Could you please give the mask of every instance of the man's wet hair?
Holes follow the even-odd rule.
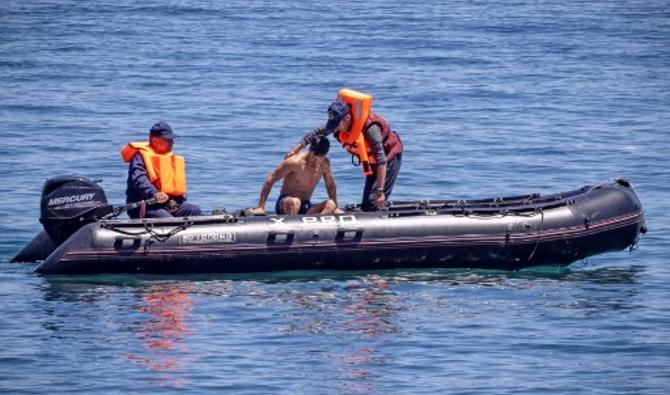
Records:
[[[328,152],[330,147],[330,143],[327,137],[320,137],[322,138],[317,138],[311,141],[309,150],[313,153],[318,156],[325,156]]]

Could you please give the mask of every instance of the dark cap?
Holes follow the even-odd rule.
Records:
[[[309,150],[317,156],[324,157],[328,152],[330,147],[330,143],[327,137],[319,137],[321,138],[316,138],[311,141]]]
[[[338,125],[343,118],[350,112],[349,108],[347,104],[339,100],[332,103],[329,107],[327,112],[328,116],[328,120],[325,126],[326,130],[334,130]]]
[[[173,139],[178,136],[174,134],[172,129],[168,123],[164,121],[159,121],[152,126],[150,130],[150,135],[152,136],[159,137],[167,139]]]

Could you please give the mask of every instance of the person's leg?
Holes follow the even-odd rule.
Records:
[[[172,217],[172,216],[167,210],[160,208],[156,208],[158,209],[147,209],[144,218],[165,218]]]
[[[374,199],[373,188],[376,182],[376,172],[373,172],[373,174],[366,176],[366,178],[361,205],[361,209],[364,211],[375,211],[377,206],[373,203]]]
[[[294,215],[298,214],[301,206],[301,202],[298,198],[286,195],[288,196],[281,196],[278,200],[276,204],[275,210],[278,215]]]
[[[391,194],[400,169],[401,161],[401,154],[399,154],[386,164],[387,170],[384,188],[385,199],[388,201],[389,197]],[[364,211],[373,211],[377,210],[377,206],[374,203],[376,184],[376,171],[372,175],[367,176],[363,193],[363,199],[361,205],[361,209]]]
[[[298,214],[306,214],[311,209],[312,205],[310,200],[304,200],[300,202],[300,206],[299,209]]]
[[[334,213],[337,208],[336,204],[332,199],[328,199],[324,201],[312,206],[307,210],[306,214],[329,214]]]
[[[176,211],[171,214],[175,217],[181,217],[200,216],[203,214],[199,206],[187,202],[183,202]]]
[[[282,202],[283,198],[287,195],[280,195],[277,200],[275,204],[275,213],[278,215],[284,215],[284,213],[282,209]]]
[[[298,198],[289,196],[283,199],[282,204],[282,209],[285,214],[290,215],[296,215],[299,213],[301,206],[301,200]]]
[[[387,202],[393,190],[394,185],[401,166],[402,154],[397,154],[391,161],[387,163],[387,171],[385,184],[384,188],[384,192]]]
[[[160,207],[153,206],[156,208],[150,209],[146,209],[145,213],[143,218],[164,218],[173,216],[168,212]],[[127,212],[128,216],[132,219],[140,219],[140,209],[134,209]]]

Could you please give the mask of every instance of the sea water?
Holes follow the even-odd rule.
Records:
[[[314,394],[457,393],[666,394],[670,389],[669,237],[670,7],[667,1],[447,1],[409,2],[385,0],[325,2],[285,1],[29,1],[4,0],[0,7],[0,393],[167,393]],[[405,146],[401,172],[391,199],[467,199],[568,190],[618,177],[629,178],[643,202],[649,230],[636,250],[603,254],[563,269],[546,267],[516,272],[457,270],[404,270],[381,272],[298,272],[237,275],[160,276],[36,276],[34,264],[7,263],[41,228],[38,222],[40,191],[45,179],[70,173],[100,180],[111,202],[123,203],[127,169],[118,152],[126,142],[145,140],[149,126],[160,119],[169,122],[179,136],[174,150],[187,157],[188,199],[208,211],[220,206],[232,210],[256,205],[262,182],[306,131],[325,122],[327,106],[343,86],[373,94],[375,109],[397,130]],[[360,202],[363,177],[345,152],[333,143],[330,155],[340,204]],[[322,184],[315,193],[315,201],[327,197]],[[280,187],[275,185],[267,207],[271,209]]]

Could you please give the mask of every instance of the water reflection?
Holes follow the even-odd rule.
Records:
[[[129,353],[128,358],[152,370],[159,371],[183,369],[186,361],[179,356],[188,354],[188,349],[183,339],[192,332],[184,322],[192,307],[192,302],[187,290],[174,284],[160,284],[150,286],[142,296],[142,304],[138,307],[138,311],[145,315],[145,319],[138,334],[146,352],[141,355]]]
[[[194,316],[193,295],[197,295],[203,312],[213,308],[219,320],[211,333],[199,333],[198,340],[218,338],[224,330],[241,337],[229,339],[232,345],[270,341],[282,348],[298,347],[294,357],[298,363],[313,362],[328,367],[329,375],[337,375],[336,384],[343,393],[370,393],[386,386],[378,379],[384,370],[397,368],[396,349],[398,342],[422,332],[422,325],[440,332],[442,323],[458,330],[470,328],[482,318],[498,316],[502,307],[520,324],[537,325],[537,316],[563,317],[580,319],[586,316],[635,309],[642,267],[558,271],[554,268],[544,270],[515,272],[459,270],[401,270],[379,273],[329,272],[229,275],[144,277],[133,276],[39,277],[43,299],[42,307],[48,317],[42,326],[74,345],[76,337],[96,341],[101,334],[110,344],[102,353],[122,355],[127,365],[136,365],[143,373],[150,372],[159,385],[180,388],[189,384],[183,377],[192,374],[198,355],[188,348],[188,340],[198,328],[188,324],[200,322],[201,317]],[[239,325],[231,329],[227,320],[221,318],[225,314]],[[235,357],[246,363],[258,363],[241,354]],[[297,337],[304,341],[302,349],[293,343]],[[254,313],[254,327],[244,325]],[[227,369],[236,369],[235,362],[228,361]],[[244,337],[258,329],[258,336]],[[196,341],[194,348],[203,348]]]
[[[316,289],[283,293],[281,303],[293,306],[294,314],[289,318],[290,324],[280,330],[290,335],[313,336],[315,344],[328,344],[327,352],[313,354],[323,359],[318,362],[332,366],[332,370],[339,373],[338,385],[344,393],[373,392],[378,374],[374,373],[377,367],[392,364],[392,356],[382,350],[390,339],[402,332],[398,317],[403,308],[398,306],[399,297],[393,290],[394,283],[386,277],[377,274],[358,277]],[[343,345],[341,347],[330,348],[333,341]]]
[[[387,279],[378,275],[373,275],[348,284],[344,288],[347,292],[347,296],[341,304],[345,319],[342,325],[343,332],[373,336],[396,333],[400,331],[399,327],[394,323],[394,319],[397,315],[397,309],[392,305],[398,298],[393,292]]]
[[[322,286],[317,289],[289,290],[283,291],[279,295],[282,304],[286,303],[296,307],[290,324],[283,328],[283,332],[316,335],[355,334],[373,336],[398,332],[399,328],[394,322],[394,318],[397,314],[398,307],[393,304],[398,298],[392,290],[387,278],[377,275],[358,278],[330,286]],[[304,316],[304,311],[311,311],[315,314]],[[306,317],[317,319],[305,321]]]
[[[642,267],[606,268],[591,270],[567,270],[550,267],[517,272],[452,270],[394,271],[382,275],[372,274],[336,281],[320,280],[318,289],[296,286],[281,294],[281,303],[296,306],[295,311],[284,330],[291,334],[312,336],[316,344],[328,344],[327,352],[314,354],[320,358],[319,363],[331,364],[340,377],[338,383],[343,393],[370,393],[382,385],[378,382],[379,372],[396,365],[392,344],[405,337],[411,337],[417,329],[416,323],[424,322],[431,329],[440,323],[457,328],[472,328],[480,321],[491,323],[500,317],[500,309],[506,309],[516,321],[516,325],[533,325],[538,316],[565,317],[569,319],[597,314],[610,314],[635,309]],[[569,311],[577,311],[576,317]]]
[[[584,270],[585,265],[574,264],[570,266],[538,266],[515,271],[484,269],[448,269],[444,268],[432,269],[402,269],[367,271],[290,271],[234,274],[216,274],[180,276],[177,278],[190,280],[195,282],[206,281],[222,281],[245,282],[249,281],[272,284],[298,283],[329,280],[342,282],[379,277],[387,280],[391,283],[398,282],[414,282],[418,281],[463,283],[476,282],[485,285],[492,285],[512,279],[552,279],[562,281],[568,281],[621,282],[634,281],[637,274],[644,269],[638,266],[624,267],[607,267]]]
[[[392,356],[382,351],[384,344],[392,337],[402,332],[396,321],[400,309],[393,305],[399,297],[392,291],[391,285],[387,279],[378,275],[373,275],[351,283],[344,287],[348,296],[340,306],[343,312],[343,318],[342,327],[344,332],[350,335],[361,335],[338,358],[340,365],[339,370],[343,376],[343,381],[339,384],[344,393],[357,392],[368,393],[374,390],[375,380],[374,368],[392,363]]]
[[[56,276],[45,277],[41,289],[45,303],[42,307],[49,318],[42,323],[43,327],[53,333],[53,337],[68,341],[77,341],[90,342],[102,337],[99,352],[111,357],[120,356],[135,364],[155,373],[153,377],[159,386],[182,387],[188,383],[181,377],[196,358],[187,347],[186,339],[192,332],[188,324],[193,305],[190,293],[192,286],[190,282],[182,283],[140,279],[133,279],[129,276],[87,276],[77,277]]]

